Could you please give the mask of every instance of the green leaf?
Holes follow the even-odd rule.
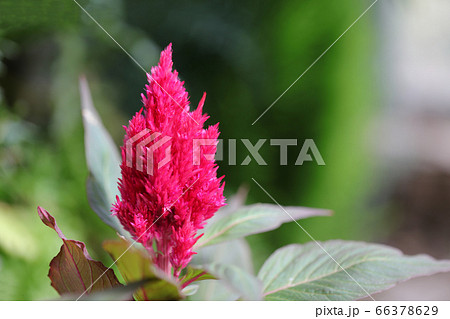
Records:
[[[197,250],[197,254],[193,258],[190,265],[199,265],[217,263],[224,265],[233,265],[253,275],[253,266],[250,247],[244,238],[240,238],[227,241],[211,246],[204,247]],[[197,283],[199,287],[197,292],[188,298],[191,300],[237,300],[241,294],[231,287],[225,280],[218,279],[216,280],[205,280]],[[241,207],[245,202],[248,191],[247,187],[240,187],[236,194],[227,199],[227,205],[219,210],[207,223],[212,224],[218,220],[234,212]]]
[[[80,81],[81,107],[85,134],[85,147],[86,159],[89,172],[89,176],[87,180],[87,190],[88,200],[92,208],[103,221],[123,235],[127,235],[117,218],[111,215],[110,209],[118,194],[118,180],[120,176],[120,157],[117,148],[112,139],[104,127],[98,114],[94,107],[88,85],[85,78],[81,76]]]
[[[313,300],[317,301],[332,300],[352,300],[359,299],[392,287],[396,284],[414,277],[434,274],[439,272],[450,271],[450,261],[438,261],[426,255],[406,256],[396,249],[384,245],[335,240],[321,243],[322,249],[314,241],[303,245],[290,245],[279,249],[272,254],[263,265],[258,275],[264,286],[265,300]],[[342,268],[323,251],[326,250],[342,267]]]
[[[221,218],[215,220],[206,227],[203,235],[196,244],[195,249],[206,246],[259,233],[266,232],[277,228],[284,223],[309,217],[318,216],[326,216],[332,214],[329,210],[300,207],[285,207],[284,210],[277,205],[267,204],[255,204],[248,206],[244,206],[231,213],[227,214]]]
[[[189,285],[182,289],[182,291],[183,295],[188,296],[194,295],[198,290],[199,286],[195,284],[191,284],[193,285]]]
[[[183,288],[192,283],[198,281],[213,279],[217,279],[215,277],[203,269],[188,266],[185,271],[182,275],[180,279],[181,285],[182,283],[182,288]]]
[[[51,280],[51,284],[60,295],[67,294],[89,294],[95,291],[100,291],[120,285],[112,269],[106,268],[101,262],[93,260],[88,253],[84,243],[78,241],[65,239],[66,238],[57,225],[55,219],[45,210],[38,206],[38,214],[45,225],[55,230],[63,242],[59,253],[51,262],[48,276]]]
[[[252,275],[253,267],[251,260],[250,248],[244,239],[239,239],[226,242],[200,249],[191,262],[191,266],[204,269],[217,278],[219,280],[207,280],[198,282],[199,288],[198,292],[189,299],[193,300],[235,300],[240,298],[247,300],[260,300],[262,297],[262,286],[260,281]]]
[[[232,265],[239,267],[250,273],[253,273],[253,266],[251,252],[250,248],[245,239],[236,239],[211,246],[204,247],[198,250],[191,260],[190,265],[194,268],[200,268],[200,265],[208,264],[217,262],[221,264]]]
[[[255,277],[249,273],[238,267],[233,265],[220,264],[216,263],[211,263],[213,264],[203,265],[203,268],[216,277],[221,279],[229,288],[238,294],[240,299],[247,300],[262,300],[262,283]]]
[[[245,239],[237,239],[218,244],[213,246],[209,246],[199,249],[197,253],[193,258],[190,264],[194,266],[213,263],[218,263],[228,265],[234,265],[253,275],[253,266],[250,248]],[[207,280],[198,282],[199,287],[198,292],[188,298],[191,300],[237,300],[241,295],[230,287],[225,280],[217,279],[219,280]]]
[[[142,280],[150,280],[147,284],[139,289],[134,295],[137,300],[179,300],[183,297],[180,293],[180,288],[176,282],[154,267],[150,258],[145,250],[139,249],[124,239],[112,241],[105,241],[103,245],[104,249],[109,253],[114,260],[125,281],[129,283]]]
[[[133,295],[137,289],[147,283],[147,280],[141,280],[143,281],[136,282],[121,286],[118,286],[108,289],[102,291],[94,292],[88,295],[86,294],[80,298],[79,294],[66,294],[57,301],[72,301],[76,300],[83,301],[129,301],[134,300]]]

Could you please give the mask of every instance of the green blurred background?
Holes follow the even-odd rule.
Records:
[[[282,204],[334,209],[334,217],[309,219],[302,224],[318,241],[336,238],[385,241],[401,217],[386,212],[394,211],[387,200],[379,200],[382,181],[379,164],[374,160],[372,142],[366,132],[379,112],[383,97],[377,70],[380,10],[375,6],[294,86],[253,126],[254,120],[369,6],[372,2],[355,0],[275,1],[161,1],[79,0],[80,4],[147,70],[157,63],[160,51],[172,41],[174,52],[174,64],[190,93],[192,104],[196,105],[203,92],[207,92],[205,111],[211,116],[210,123],[220,122],[221,139],[250,139],[254,144],[259,139],[284,138],[299,139],[299,146],[289,148],[288,166],[279,166],[279,148],[265,144],[260,153],[269,165],[260,167],[253,161],[247,166],[220,163],[220,173],[225,175],[227,195],[233,194],[241,184],[250,188],[248,202],[272,202],[251,179],[254,178]],[[47,275],[49,262],[57,253],[61,243],[55,234],[40,222],[35,208],[40,205],[53,214],[67,237],[86,242],[92,257],[111,263],[101,248],[102,240],[116,236],[91,210],[86,199],[85,180],[87,176],[84,151],[78,80],[79,74],[85,74],[91,87],[94,101],[106,127],[119,146],[123,137],[123,126],[142,105],[140,96],[147,76],[72,0],[0,0],[0,300],[30,300],[54,298],[58,295],[50,286]],[[253,248],[256,269],[276,248],[289,243],[309,241],[308,237],[292,222],[266,235],[252,236],[249,241]],[[313,139],[326,162],[326,167],[307,161],[302,167],[294,165],[304,139]],[[238,140],[237,158],[238,164],[249,154]]]

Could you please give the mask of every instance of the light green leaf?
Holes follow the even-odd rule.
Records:
[[[199,286],[197,284],[193,284],[188,286],[187,286],[184,288],[182,290],[183,295],[188,296],[190,296],[194,294],[198,291]]]
[[[204,265],[203,268],[216,277],[222,279],[225,284],[233,291],[239,295],[239,299],[246,300],[262,300],[262,283],[255,277],[249,273],[238,267],[233,265],[228,265],[222,264],[214,263],[212,264]]]
[[[335,240],[320,243],[323,249],[313,242],[302,245],[290,245],[279,249],[272,254],[263,265],[258,275],[259,280],[263,281],[265,300],[352,300],[359,299],[392,287],[396,284],[414,277],[434,274],[439,272],[450,271],[450,261],[438,261],[426,255],[406,256],[396,249],[384,245]],[[326,250],[342,267],[342,268],[323,251]]]
[[[86,159],[89,172],[89,176],[87,182],[87,192],[89,202],[92,208],[103,221],[123,235],[126,235],[118,219],[111,215],[110,209],[118,194],[118,190],[117,183],[120,176],[120,157],[117,148],[112,139],[104,127],[98,114],[94,107],[88,85],[86,80],[83,76],[80,80],[80,87],[82,115],[85,133],[85,147]]]
[[[201,248],[191,261],[191,265],[196,265],[209,264],[214,262],[227,265],[233,265],[242,269],[248,273],[253,274],[253,267],[250,248],[245,239],[238,239],[225,242],[212,246]],[[228,286],[225,280],[217,279],[219,280],[207,280],[198,282],[199,288],[197,292],[192,296],[189,297],[190,300],[235,300],[239,298],[240,294]]]
[[[103,248],[111,255],[124,279],[127,283],[131,283],[143,280],[148,280],[148,282],[136,292],[134,296],[138,300],[177,300],[181,299],[180,288],[176,282],[157,269],[152,263],[150,258],[145,251],[141,250],[134,246],[130,247],[131,243],[123,239],[120,240],[108,241],[103,242]]]
[[[253,266],[250,247],[244,238],[227,241],[211,246],[204,247],[196,250],[197,254],[194,255],[190,265],[198,265],[216,263],[236,266],[253,275]],[[231,289],[224,280],[218,279],[216,280],[205,280],[197,283],[199,287],[198,291],[193,296],[189,296],[189,300],[238,300],[239,294]],[[227,199],[227,205],[221,208],[212,218],[208,220],[207,228],[216,221],[232,213],[241,207],[245,203],[248,191],[247,187],[241,186],[236,193]]]
[[[221,218],[215,220],[206,227],[203,235],[196,244],[195,249],[206,246],[259,233],[266,232],[277,228],[284,223],[309,217],[318,216],[326,216],[332,213],[328,210],[302,207],[284,207],[284,210],[277,205],[267,204],[255,204],[248,206],[244,206],[231,213],[226,214]]]

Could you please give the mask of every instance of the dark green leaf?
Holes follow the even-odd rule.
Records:
[[[88,200],[92,208],[103,221],[123,235],[127,235],[117,218],[111,215],[110,209],[118,194],[118,188],[117,183],[120,176],[120,157],[117,148],[112,139],[104,127],[98,114],[94,107],[88,85],[86,80],[83,76],[80,80],[80,87],[82,115],[85,133],[85,148],[86,158],[89,174],[87,185]]]
[[[321,243],[323,249],[313,242],[302,245],[291,245],[278,249],[263,265],[258,275],[264,286],[265,300],[352,300],[359,299],[392,287],[399,282],[415,277],[434,274],[439,272],[450,271],[450,260],[438,261],[426,255],[406,256],[396,249],[384,245],[335,240]],[[325,253],[324,248],[342,267],[342,268]]]
[[[300,207],[285,207],[286,212],[277,205],[267,204],[256,204],[248,206],[244,206],[233,212],[227,214],[221,218],[217,215],[219,218],[208,224],[204,231],[204,235],[197,242],[195,249],[209,245],[211,245],[226,241],[272,230],[277,228],[284,223],[309,217],[318,216],[326,216],[332,214],[329,210]]]

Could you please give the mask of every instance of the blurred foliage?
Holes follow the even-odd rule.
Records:
[[[174,46],[174,63],[191,95],[192,104],[196,106],[204,90],[208,93],[205,109],[211,116],[210,123],[220,122],[221,138],[249,139],[254,144],[260,138],[295,138],[300,141],[298,147],[289,147],[288,166],[279,166],[279,148],[265,144],[260,153],[269,165],[259,167],[254,160],[247,166],[220,164],[220,173],[226,175],[226,192],[231,195],[242,183],[250,186],[249,202],[268,202],[272,201],[251,181],[252,176],[282,204],[320,207],[335,210],[335,216],[316,218],[303,224],[316,239],[323,240],[333,238],[364,239],[371,234],[364,229],[368,219],[367,199],[373,166],[366,145],[365,131],[373,112],[376,99],[373,77],[374,11],[363,18],[287,93],[254,125],[252,123],[368,6],[370,2],[353,0],[281,1],[146,1],[92,0],[78,2],[147,70],[156,63],[161,49],[171,42]],[[49,260],[58,253],[60,242],[37,218],[36,206],[40,205],[53,214],[68,237],[86,242],[93,258],[111,262],[101,249],[102,239],[114,237],[114,232],[101,222],[88,205],[85,192],[86,169],[78,87],[78,75],[86,74],[93,94],[93,98],[105,125],[119,146],[123,133],[122,126],[142,106],[140,95],[146,80],[145,73],[72,1],[32,1],[0,0],[0,181],[0,299],[44,299],[56,297],[47,277]],[[256,235],[249,238],[254,251],[256,268],[273,250],[285,244],[310,240],[296,225],[291,223],[266,235]],[[303,140],[313,138],[327,165],[322,167],[308,161],[302,166],[294,166]],[[248,155],[242,143],[237,142],[238,164]],[[229,156],[225,142],[224,159]]]

